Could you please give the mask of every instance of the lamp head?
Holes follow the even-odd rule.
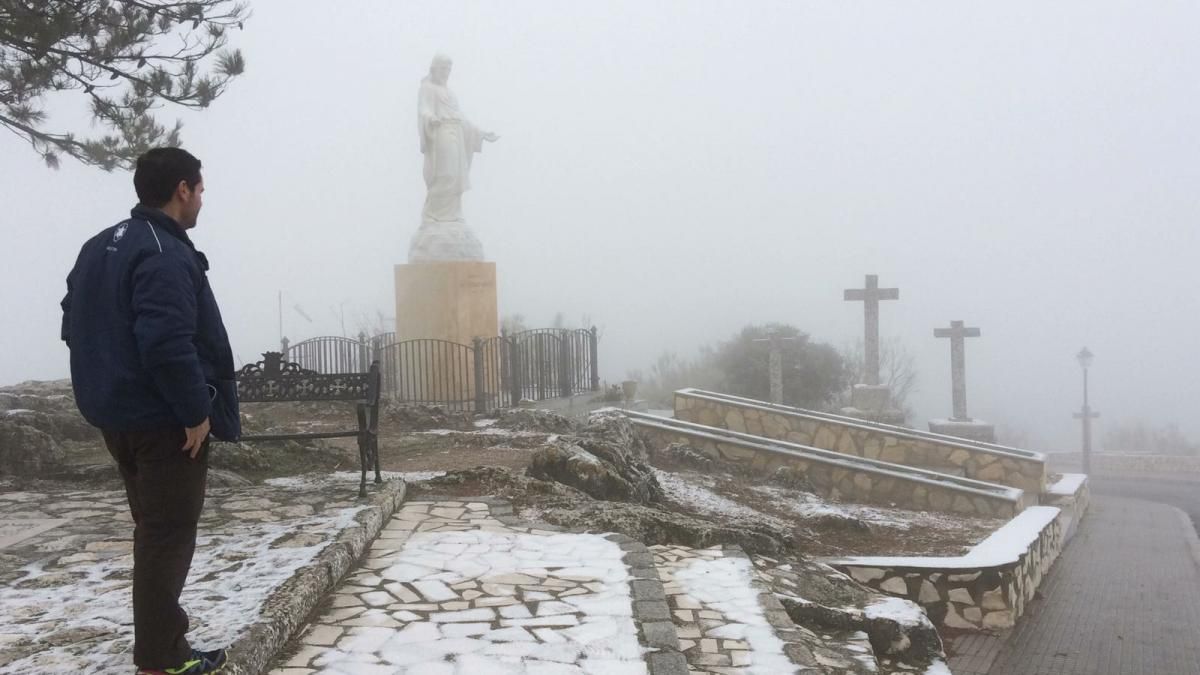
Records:
[[[1088,369],[1093,362],[1094,356],[1086,346],[1076,356],[1078,362],[1083,369]]]

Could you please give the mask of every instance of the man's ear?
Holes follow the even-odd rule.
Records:
[[[186,180],[180,180],[174,192],[174,196],[180,203],[186,203],[191,197],[192,188],[188,184]]]

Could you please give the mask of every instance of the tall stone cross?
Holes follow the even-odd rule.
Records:
[[[934,333],[936,338],[949,338],[951,342],[953,420],[963,421],[971,419],[967,416],[965,373],[965,338],[982,336],[980,329],[975,327],[964,327],[964,321],[951,321],[951,328],[943,328],[935,329]]]
[[[775,334],[767,338],[754,340],[754,342],[769,342],[769,381],[771,402],[777,404],[783,404],[782,363],[782,342],[789,341],[794,341],[798,338],[782,338]]]
[[[866,288],[860,289],[845,289],[844,294],[844,301],[864,301],[865,323],[864,352],[866,385],[879,385],[880,356],[879,341],[879,301],[899,299],[899,288],[878,288],[878,275],[866,275]]]

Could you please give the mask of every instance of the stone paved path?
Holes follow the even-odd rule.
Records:
[[[640,619],[656,612],[665,620],[666,607],[659,592],[658,607],[640,607],[631,590],[631,575],[619,537],[565,533],[507,525],[493,515],[487,502],[407,502],[375,541],[363,566],[336,591],[328,608],[301,634],[299,651],[285,658],[274,675],[340,674],[375,675],[398,673],[425,675],[529,673],[533,675],[641,675],[649,672],[639,632]]]
[[[1036,601],[1014,630],[1011,640],[1000,650],[989,675],[1200,675],[1200,573],[1189,551],[1177,511],[1167,506],[1139,500],[1096,496],[1075,537],[1042,584],[1043,599]]]
[[[813,632],[793,626],[780,605],[756,578],[752,562],[737,549],[648,548],[621,535],[572,534],[533,526],[511,518],[511,508],[497,500],[407,502],[387,524],[360,567],[336,591],[329,602],[272,670],[270,675],[504,675],[685,675],[692,673],[752,675],[877,672],[866,638],[832,645]]]

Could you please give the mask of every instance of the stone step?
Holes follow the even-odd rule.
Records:
[[[853,631],[827,631],[824,636],[795,624],[768,587],[759,580],[754,564],[739,547],[730,546],[695,549],[681,546],[662,545],[650,547],[671,608],[671,616],[679,635],[679,647],[687,660],[688,672],[730,675],[772,675],[786,673],[817,673],[865,675],[879,671],[867,634]]]
[[[551,675],[676,675],[687,672],[661,584],[646,546],[622,535],[585,534],[519,521],[502,500],[479,499],[464,501],[407,502],[388,523],[357,570],[345,579],[271,672],[275,675],[343,674],[348,675],[422,674],[426,675],[532,673]]]

